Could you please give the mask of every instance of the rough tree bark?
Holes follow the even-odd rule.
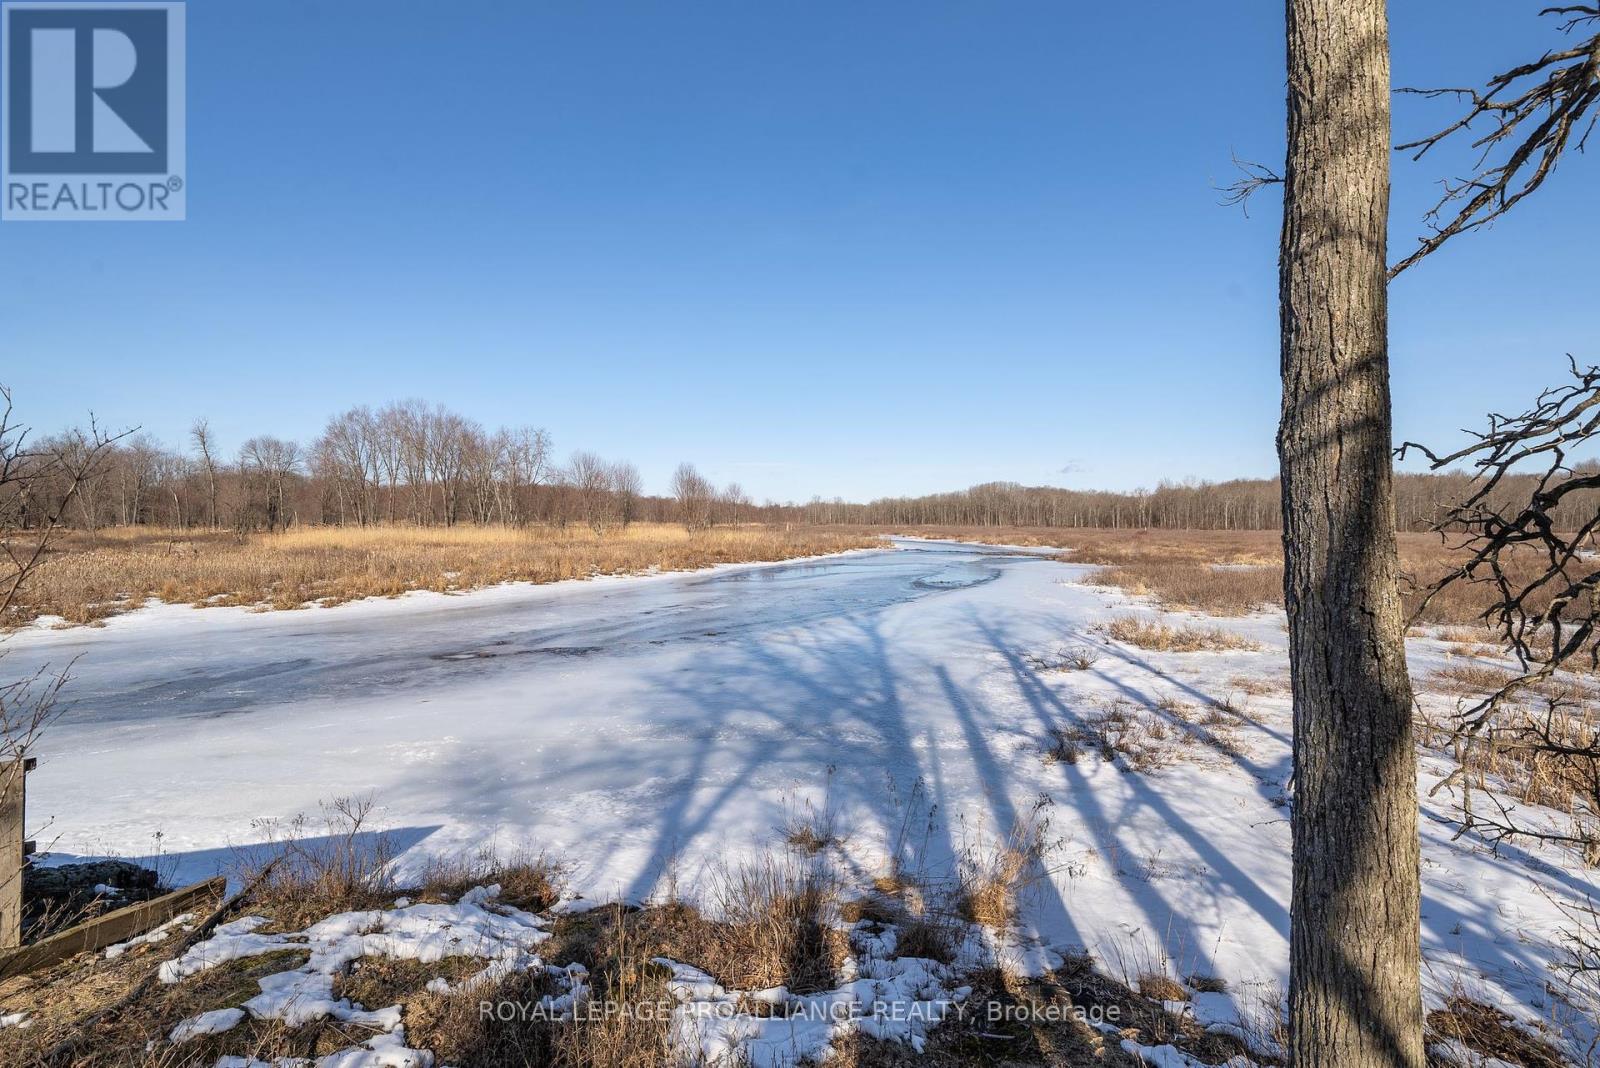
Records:
[[[1385,0],[1287,0],[1288,144],[1280,267],[1282,414],[1278,440],[1283,490],[1285,577],[1295,711],[1290,1021],[1292,1063],[1298,1068],[1424,1065],[1419,967],[1419,861],[1415,761],[1395,544],[1387,345],[1386,256],[1389,187],[1390,83]]]

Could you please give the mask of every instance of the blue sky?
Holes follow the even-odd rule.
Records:
[[[193,417],[207,415],[228,448],[255,432],[310,439],[335,410],[411,396],[441,401],[486,423],[548,426],[561,453],[580,447],[637,463],[655,492],[683,458],[763,499],[924,493],[992,479],[1112,488],[1273,472],[1277,411],[1276,194],[1268,191],[1247,217],[1217,204],[1232,153],[1276,163],[1283,156],[1282,8],[1274,0],[1116,5],[1051,2],[459,2],[190,0],[188,23],[188,221],[176,224],[7,224],[0,227],[0,372],[29,421],[46,430],[96,414],[176,443]],[[1596,160],[1577,157],[1494,231],[1462,239],[1402,278],[1391,292],[1397,434],[1439,442],[1492,408],[1516,407],[1563,370],[1565,352],[1600,363],[1594,272]],[[1392,9],[1395,84],[1469,84],[1557,42],[1554,28],[1523,0],[1395,0]],[[1416,165],[1397,157],[1393,247],[1405,246],[1454,155]],[[1402,97],[1395,132],[1417,133],[1445,111]]]

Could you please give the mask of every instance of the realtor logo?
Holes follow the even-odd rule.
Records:
[[[0,9],[0,220],[182,220],[185,216],[185,11],[183,2],[45,2],[41,0],[7,0]]]

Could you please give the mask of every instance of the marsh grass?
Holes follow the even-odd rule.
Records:
[[[691,533],[676,525],[639,523],[601,535],[585,527],[297,527],[283,533],[236,536],[230,533],[127,528],[64,537],[32,580],[5,625],[14,627],[42,616],[57,616],[71,624],[91,623],[142,605],[148,597],[175,604],[290,609],[376,597],[393,597],[412,590],[456,592],[507,582],[541,583],[652,570],[689,570],[725,563],[782,560],[879,545],[875,537],[836,531],[740,526]]]
[[[1146,650],[1163,652],[1242,651],[1254,651],[1260,648],[1259,644],[1220,627],[1204,627],[1187,624],[1175,627],[1157,621],[1141,619],[1131,615],[1114,618],[1097,629],[1114,640]]]
[[[1048,797],[1042,797],[1025,813],[1019,814],[1003,834],[995,837],[982,836],[964,845],[960,854],[954,912],[961,917],[998,933],[1005,933],[1013,928],[1021,908],[1023,895],[1040,879],[1046,877],[1042,867],[1042,860],[1050,844],[1048,837],[1051,803]]]

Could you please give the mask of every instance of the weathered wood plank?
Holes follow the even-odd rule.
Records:
[[[16,975],[54,964],[82,952],[95,951],[142,933],[208,899],[222,897],[226,889],[226,878],[216,877],[157,898],[113,911],[0,957],[0,976]]]
[[[23,898],[23,875],[25,844],[25,774],[32,762],[25,759],[14,759],[0,764],[0,951],[13,949],[21,945]]]

